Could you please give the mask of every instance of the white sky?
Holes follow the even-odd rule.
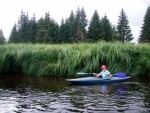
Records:
[[[20,18],[21,10],[25,11],[23,12],[28,12],[30,18],[31,17],[32,17],[34,12],[37,20],[42,17],[44,17],[45,13],[49,11],[51,18],[53,18],[59,25],[60,23],[62,18],[66,19],[70,14],[72,9],[73,10],[74,14],[79,6],[80,10],[83,7],[85,10],[87,17],[88,20],[90,21],[93,14],[95,10],[97,10],[100,16],[100,18],[104,16],[106,14],[108,17],[111,23],[117,25],[118,19],[118,15],[119,17],[122,8],[123,8],[128,17],[129,23],[130,26],[134,37],[135,37],[134,41],[136,41],[139,36],[143,21],[148,5],[150,5],[150,0],[0,0],[0,28],[2,28],[5,38],[8,39],[12,28],[13,28],[14,24],[17,23],[19,16]]]

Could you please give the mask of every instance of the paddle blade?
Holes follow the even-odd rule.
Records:
[[[79,73],[75,73],[81,75],[92,74],[92,73],[81,72],[77,72]]]
[[[113,75],[119,78],[126,78],[126,73],[122,72],[117,72],[119,73],[113,74]]]

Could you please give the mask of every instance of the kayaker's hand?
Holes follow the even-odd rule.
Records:
[[[107,75],[111,78],[113,78],[113,76],[111,74]]]

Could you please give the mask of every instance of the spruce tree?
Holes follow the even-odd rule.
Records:
[[[71,11],[71,13],[69,17],[66,22],[67,23],[68,21],[69,27],[69,36],[70,42],[76,42],[76,40],[75,35],[76,37],[75,32],[75,16],[73,11]]]
[[[30,21],[29,19],[29,30],[30,28],[29,33],[29,38],[30,42],[35,43],[36,41],[36,36],[37,28],[37,24],[35,14],[34,14],[32,18],[31,19]]]
[[[40,33],[44,34],[42,33],[45,32],[46,33],[46,37],[45,35],[46,38],[47,36],[46,41],[43,42],[48,43],[57,43],[57,41],[59,34],[59,27],[57,23],[52,19],[50,17],[49,13],[45,13],[45,17],[44,18],[40,18],[37,24],[37,28],[36,39],[40,38],[42,38],[37,36],[40,36]],[[45,40],[45,38],[42,39]]]
[[[102,39],[104,39],[106,41],[112,41],[113,35],[113,30],[109,20],[106,15],[102,18],[102,23],[101,21],[102,25],[102,35],[101,33]]]
[[[59,25],[54,21],[56,20],[51,20],[51,22],[50,27],[51,25],[50,30],[49,36],[52,37],[52,43],[57,43],[57,41],[59,37]]]
[[[4,37],[2,29],[0,31],[0,44],[5,44],[6,42],[5,37]]]
[[[128,26],[129,22],[127,16],[122,8],[119,18],[117,28],[118,40],[123,42],[124,43],[126,41],[131,41],[133,38],[131,31],[129,24]]]
[[[30,42],[30,30],[29,21],[28,12],[26,15],[25,13],[22,9],[21,14],[21,15],[18,21],[18,27],[19,37],[21,42]]]
[[[12,29],[9,39],[8,43],[16,43],[20,42],[18,30],[17,32],[17,25],[15,24]]]
[[[76,12],[75,22],[75,26],[76,40],[80,41],[81,42],[86,41],[86,30],[87,22],[88,22],[86,18],[86,14],[84,8],[82,7],[81,11],[79,7]]]
[[[36,39],[36,42],[39,43],[46,43],[51,42],[52,44],[52,37],[49,37],[48,26],[49,22],[47,21],[45,21],[45,19],[41,17],[38,22],[37,25]]]
[[[100,39],[101,38],[102,30],[100,19],[99,15],[97,11],[96,9],[91,19],[88,29],[87,36],[88,40],[92,41],[96,41]]]
[[[85,29],[88,24],[88,22],[87,18],[86,13],[83,7],[82,6],[81,13],[81,20],[82,30],[84,34],[84,35],[86,39],[86,29]]]
[[[139,42],[150,42],[150,6],[148,6],[146,13],[144,17],[144,23],[142,27],[142,30],[140,35]]]
[[[72,41],[70,39],[71,35],[70,31],[71,33],[70,29],[71,30],[70,22],[68,19],[64,22],[63,20],[60,27],[61,34],[61,38],[63,43],[68,43]]]
[[[43,35],[47,38],[42,37],[44,38],[44,43],[50,43],[51,42],[52,43],[53,42],[53,38],[51,32],[52,28],[51,23],[51,18],[49,12],[47,13],[45,13],[44,24],[44,26],[43,26],[45,30],[42,30],[46,32],[44,34],[46,35]]]
[[[66,31],[66,29],[64,19],[62,19],[61,24],[59,30],[59,39],[57,41],[58,43],[62,43],[67,42],[66,37],[67,37],[65,33]]]
[[[76,41],[75,38],[75,17],[73,12],[72,10],[69,18],[67,18],[64,22],[64,19],[62,19],[60,29],[60,37],[62,41],[60,42],[68,43],[72,43]]]
[[[21,14],[18,20],[18,23],[13,26],[9,39],[9,43],[15,43],[22,42],[26,43],[31,42],[35,42],[35,35],[37,31],[36,24],[37,24],[35,19],[35,15],[30,19],[32,20],[29,20],[28,13],[26,15],[25,13],[22,9]]]
[[[52,38],[48,36],[48,34],[47,30],[42,29],[38,29],[37,31],[36,38],[36,42],[41,43],[47,43],[52,41]]]
[[[115,25],[113,25],[112,28],[112,41],[117,41],[118,37],[117,36],[117,30]]]

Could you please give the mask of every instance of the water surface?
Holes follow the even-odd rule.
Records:
[[[127,82],[105,85],[72,85],[65,82],[65,78],[61,78],[39,77],[17,76],[0,76],[0,113],[51,113],[49,112],[58,113],[104,113],[102,112],[109,113],[115,113],[119,112],[130,113],[150,113],[150,84],[144,80],[131,80]]]

